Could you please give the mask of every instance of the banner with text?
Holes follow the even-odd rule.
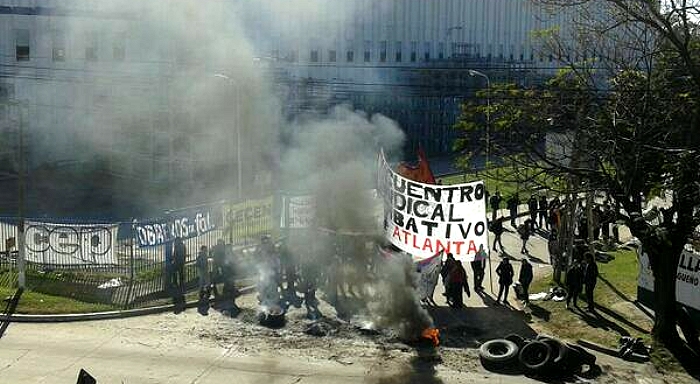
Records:
[[[700,311],[700,254],[687,248],[683,251],[678,267],[676,277],[676,296],[677,302]],[[639,262],[639,269],[638,288],[648,291],[650,293],[654,293],[654,278],[650,266],[648,254],[644,252],[641,246],[637,249]],[[652,308],[654,307],[652,295],[639,295],[642,303]]]
[[[169,213],[167,218],[161,220],[144,222],[135,222],[134,227],[136,239],[140,247],[158,246],[171,242],[177,237],[184,239],[194,238],[210,231],[216,228],[215,222],[218,222],[212,213],[211,207],[196,207]]]
[[[312,195],[307,195],[303,196],[287,196],[283,197],[283,209],[281,217],[281,227],[285,228],[295,229],[310,228],[314,227],[314,223],[316,212],[316,198]]]
[[[413,255],[415,260],[429,258],[441,251],[452,254],[458,259],[464,261],[472,261],[478,253],[488,252],[488,238],[485,206],[485,189],[483,181],[445,186],[419,183],[403,177],[392,170],[384,158],[384,154],[380,152],[378,174],[378,188],[384,202],[384,227],[386,236],[395,246]]]
[[[58,265],[95,265],[118,264],[114,252],[116,248],[118,225],[106,224],[59,224],[29,221],[26,225],[25,232],[25,261],[41,264]]]
[[[248,238],[258,237],[264,234],[270,234],[273,229],[273,206],[274,200],[272,196],[266,198],[251,200],[247,200],[243,202],[230,204],[225,205],[223,210],[226,236],[234,241],[234,243],[238,243]]]

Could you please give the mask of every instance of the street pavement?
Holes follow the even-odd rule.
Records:
[[[261,356],[246,355],[228,346],[202,342],[194,332],[182,332],[176,336],[170,335],[167,327],[158,328],[163,322],[162,315],[150,315],[145,317],[94,322],[39,324],[12,323],[0,341],[0,383],[75,383],[78,372],[83,367],[98,379],[98,383],[267,383],[462,383],[522,383],[535,382],[523,376],[505,376],[480,371],[459,373],[438,365],[432,370],[423,371],[409,365],[361,363],[343,364],[339,362],[301,357]],[[530,257],[536,276],[550,272],[546,240],[540,235],[533,236],[529,242],[530,256],[519,254],[521,242],[516,231],[507,224],[502,240],[506,250],[512,259],[516,276],[519,270],[519,258]],[[491,252],[491,273],[487,272],[485,280],[486,294],[495,297],[498,288],[495,270],[503,254]],[[493,306],[493,300],[487,300],[473,293],[466,301],[467,308],[479,308]],[[518,312],[522,308],[511,289],[509,300],[512,307],[501,306],[494,311],[510,310]],[[446,305],[440,285],[436,290],[435,299],[440,305]],[[139,321],[157,325],[139,327]],[[178,316],[199,316],[191,311]],[[470,281],[472,272],[466,265]],[[492,292],[490,276],[494,281]]]

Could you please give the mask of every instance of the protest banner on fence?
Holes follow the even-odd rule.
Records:
[[[225,231],[225,236],[234,242],[238,242],[242,239],[249,238],[271,233],[273,229],[273,222],[272,217],[274,198],[272,196],[261,199],[249,200],[242,202],[224,205],[223,210]]]
[[[32,221],[28,221],[25,227],[25,260],[33,263],[55,265],[103,265],[118,264],[114,252],[116,246],[118,225],[108,224],[60,224]]]
[[[189,208],[168,213],[166,217],[156,221],[138,222],[134,222],[134,228],[136,239],[140,247],[157,246],[171,242],[177,237],[187,239],[199,236],[208,232],[216,228],[216,220],[210,206]]]
[[[392,170],[381,153],[379,157],[378,178],[378,188],[384,202],[384,227],[386,237],[396,246],[402,250],[413,255],[414,259],[420,260],[434,256],[437,252],[453,253],[456,259],[466,262],[472,261],[478,253],[488,252],[488,238],[485,206],[485,189],[483,181],[445,186],[419,183],[405,178]]]
[[[695,252],[687,246],[682,254],[679,263],[676,276],[676,296],[677,302],[692,308],[696,310],[700,310],[700,253]],[[648,254],[643,251],[643,246],[637,248],[639,264],[638,289],[638,300],[652,309],[654,306],[653,296],[654,288],[654,279],[650,265]]]
[[[312,195],[306,195],[302,196],[284,196],[282,200],[282,210],[280,227],[284,228],[297,229],[310,228],[314,227],[316,211],[316,198]]]

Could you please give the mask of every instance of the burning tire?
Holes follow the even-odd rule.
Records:
[[[517,344],[512,341],[503,339],[496,339],[485,342],[479,349],[479,353],[482,364],[486,369],[493,370],[501,370],[505,368],[513,367],[518,355],[519,348]]]
[[[278,305],[271,305],[269,306],[261,306],[259,314],[259,323],[262,325],[275,328],[284,326],[285,322],[285,313],[283,309]]]
[[[524,346],[520,351],[518,358],[524,368],[531,373],[543,373],[549,361],[552,354],[550,346],[546,343],[542,341],[532,341]]]

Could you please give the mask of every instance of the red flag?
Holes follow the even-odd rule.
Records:
[[[419,146],[417,154],[419,161],[415,166],[410,165],[405,162],[401,162],[397,167],[397,173],[411,180],[428,184],[435,184],[436,182],[428,161],[422,148]]]

